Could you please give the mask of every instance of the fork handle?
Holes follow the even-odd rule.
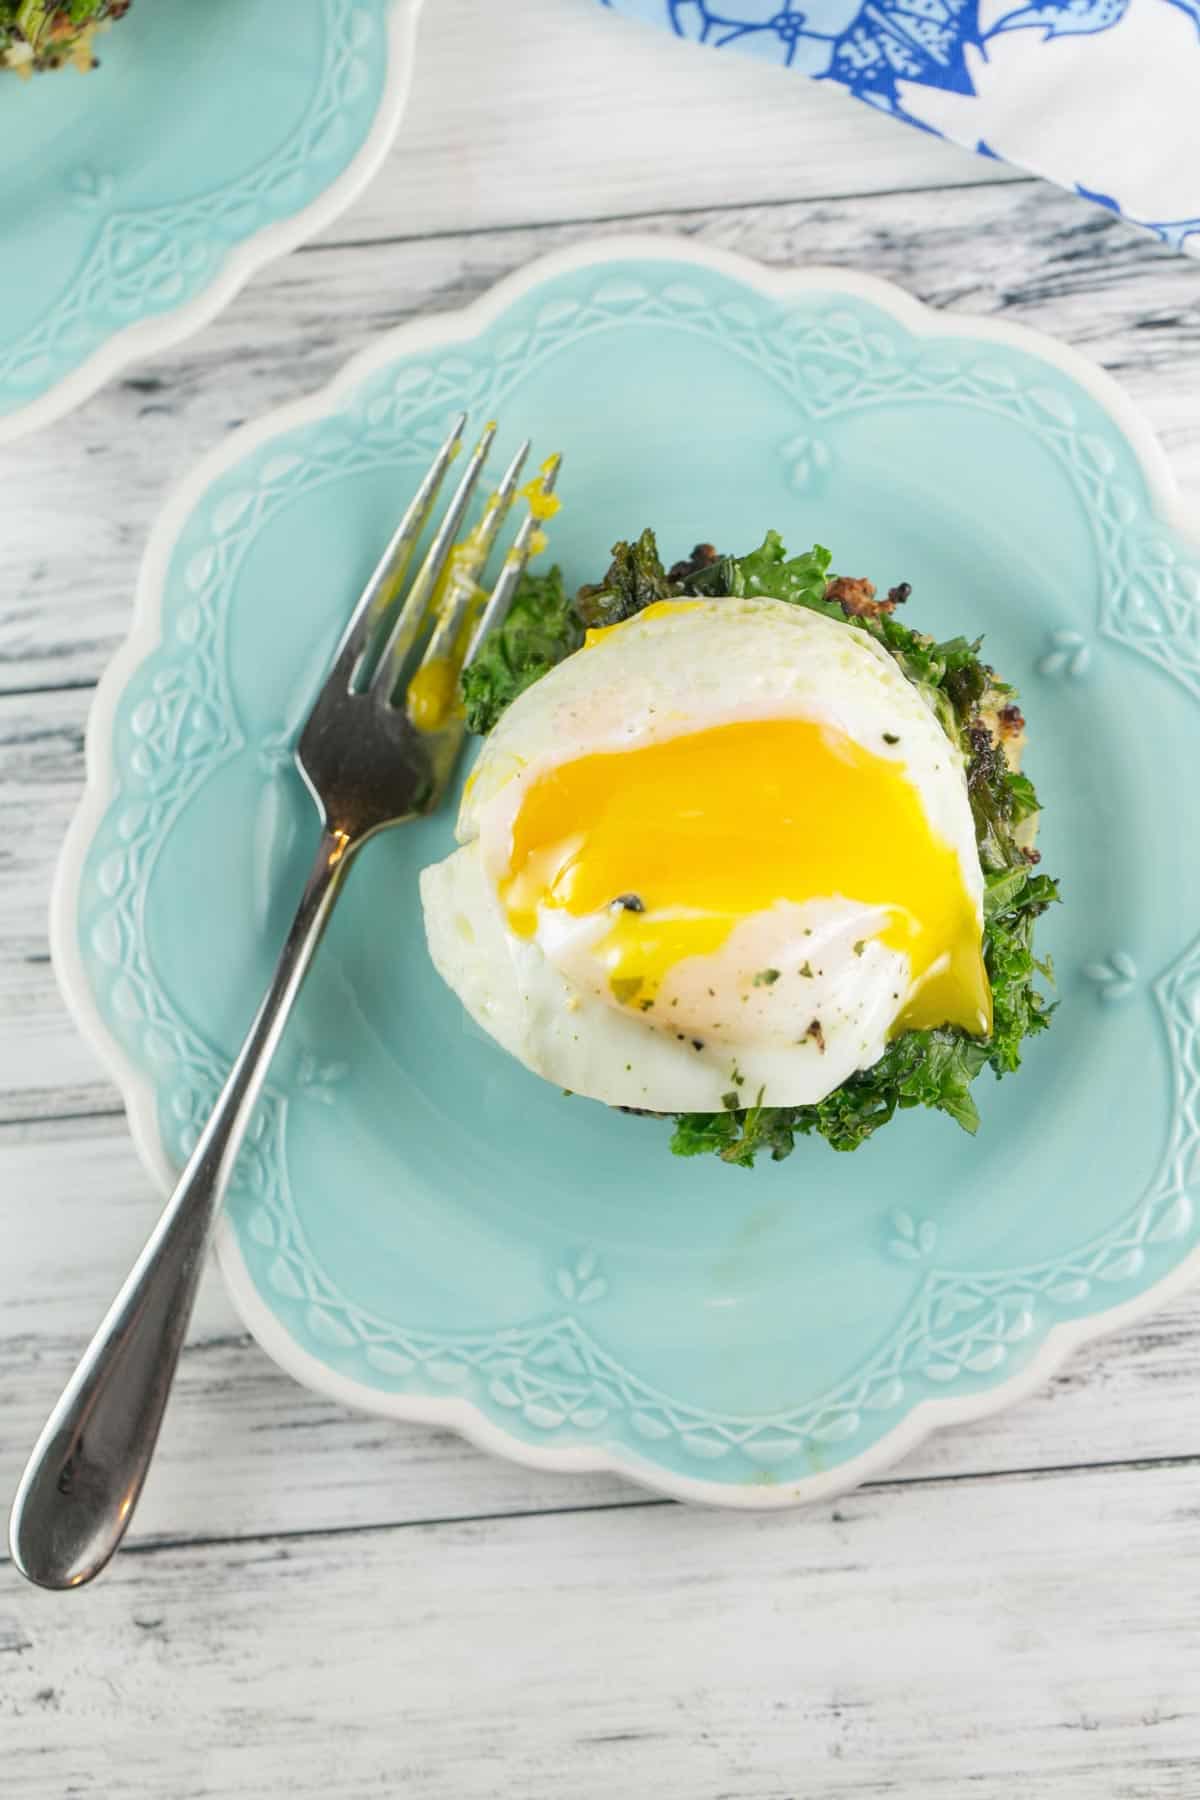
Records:
[[[10,1543],[15,1566],[30,1580],[49,1589],[66,1589],[87,1583],[106,1566],[127,1530],[151,1461],[218,1211],[270,1064],[358,845],[344,835],[326,829],[269,989],[200,1138],[156,1226],[43,1429],[19,1485],[11,1514]]]

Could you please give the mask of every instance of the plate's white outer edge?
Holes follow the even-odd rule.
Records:
[[[376,114],[362,147],[340,175],[307,206],[288,218],[270,223],[234,247],[212,282],[190,300],[165,313],[133,322],[108,338],[75,369],[24,406],[0,417],[0,446],[59,419],[87,399],[128,366],[181,341],[212,321],[256,272],[325,229],[359,196],[382,164],[398,131],[411,87],[418,17],[425,0],[391,0],[386,79]]]
[[[62,995],[78,1026],[121,1090],[137,1152],[165,1194],[175,1181],[158,1135],[154,1090],[110,1035],[93,999],[80,957],[76,928],[80,881],[88,846],[113,795],[112,734],[117,705],[129,677],[161,641],[161,601],[172,547],[187,519],[217,478],[268,439],[330,413],[362,379],[400,353],[424,351],[471,339],[519,298],[550,277],[631,257],[699,265],[733,277],[772,299],[815,291],[851,293],[883,310],[915,335],[966,337],[1009,345],[1065,372],[1107,411],[1139,460],[1158,513],[1200,547],[1200,528],[1181,503],[1165,453],[1126,395],[1106,373],[1078,353],[1022,326],[941,314],[884,280],[820,266],[800,271],[769,269],[742,256],[667,237],[640,235],[608,239],[550,254],[504,280],[465,309],[400,325],[351,361],[326,388],[235,432],[206,457],[170,499],[153,529],[141,568],[131,632],[99,682],[87,729],[87,785],[58,862],[51,904],[51,948]],[[387,1393],[334,1372],[297,1345],[255,1290],[232,1230],[223,1219],[217,1229],[216,1255],[234,1303],[264,1350],[301,1383],[337,1401],[380,1415],[451,1428],[483,1448],[546,1471],[612,1471],[675,1498],[760,1511],[831,1497],[881,1473],[937,1429],[987,1416],[1021,1399],[1049,1380],[1073,1350],[1138,1318],[1200,1278],[1200,1245],[1172,1271],[1140,1295],[1085,1318],[1054,1323],[1030,1363],[986,1394],[925,1398],[876,1444],[836,1469],[778,1485],[728,1484],[672,1474],[627,1454],[597,1446],[538,1447],[511,1436],[465,1399]]]

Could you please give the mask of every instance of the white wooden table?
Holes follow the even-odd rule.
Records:
[[[1200,1296],[1099,1345],[1022,1408],[926,1444],[882,1484],[800,1514],[754,1518],[682,1510],[609,1478],[552,1478],[493,1461],[451,1437],[353,1416],[291,1384],[247,1338],[213,1276],[205,1284],[158,1457],[126,1552],[95,1588],[64,1598],[35,1592],[0,1565],[0,1792],[14,1800],[123,1795],[127,1800],[542,1797],[780,1800],[793,1796],[1194,1798],[1200,1791]],[[1200,502],[1200,271],[1079,201],[890,123],[834,93],[773,70],[669,43],[576,0],[428,0],[413,106],[393,156],[366,196],[326,237],[257,278],[213,326],[0,458],[0,1493],[5,1504],[34,1431],[154,1217],[157,1200],[131,1149],[115,1093],[65,1019],[47,960],[46,907],[53,860],[83,779],[83,729],[93,684],[126,627],[141,545],[168,489],[236,423],[310,390],[390,324],[461,302],[548,247],[627,226],[692,235],[786,266],[813,260],[876,271],[952,312],[1019,319],[1087,349],[1121,379],[1163,437],[1185,491]]]

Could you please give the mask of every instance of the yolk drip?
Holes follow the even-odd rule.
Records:
[[[917,790],[898,762],[876,756],[833,728],[800,718],[733,722],[630,749],[586,755],[547,771],[525,792],[513,825],[509,866],[500,888],[510,925],[518,936],[533,937],[540,907],[563,909],[576,917],[608,912],[612,921],[597,950],[615,999],[647,1010],[667,972],[683,958],[715,953],[740,921],[777,904],[838,896],[889,912],[881,940],[908,955],[913,983],[928,975],[896,1021],[896,1030],[954,1024],[981,1035],[991,1028],[991,997],[982,955],[980,923],[955,851],[931,831]]]
[[[546,490],[545,483],[551,469],[557,460],[554,456],[543,462],[535,478],[518,490],[518,497],[526,500],[531,514],[536,521],[547,522],[559,512],[561,503],[556,495]]]
[[[458,664],[450,658],[440,656],[419,667],[414,673],[407,690],[406,707],[409,719],[416,729],[428,733],[439,731],[448,721],[455,708],[458,698]]]

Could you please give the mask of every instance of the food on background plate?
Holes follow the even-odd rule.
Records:
[[[463,680],[468,726],[486,737],[460,806],[458,851],[421,874],[426,931],[434,963],[478,1023],[527,1067],[563,1088],[619,1108],[674,1117],[673,1150],[750,1166],[760,1150],[782,1159],[800,1134],[820,1133],[837,1149],[854,1149],[903,1107],[939,1107],[971,1132],[979,1123],[970,1085],[986,1065],[1000,1076],[1018,1067],[1022,1040],[1046,1026],[1051,1009],[1038,988],[1032,922],[1058,894],[1032,846],[1038,799],[1018,764],[1025,726],[1013,694],[964,638],[939,644],[896,619],[907,584],[880,598],[867,580],[829,577],[829,554],[819,547],[789,560],[776,532],[747,557],[720,556],[708,545],[666,571],[651,533],[617,546],[605,580],[568,597],[558,571],[526,578],[508,618]]]
[[[66,4],[48,4],[43,0],[0,0],[0,69],[7,68],[25,76],[70,65],[85,73],[95,65],[94,43],[98,34],[129,11],[132,0],[71,0]]]

